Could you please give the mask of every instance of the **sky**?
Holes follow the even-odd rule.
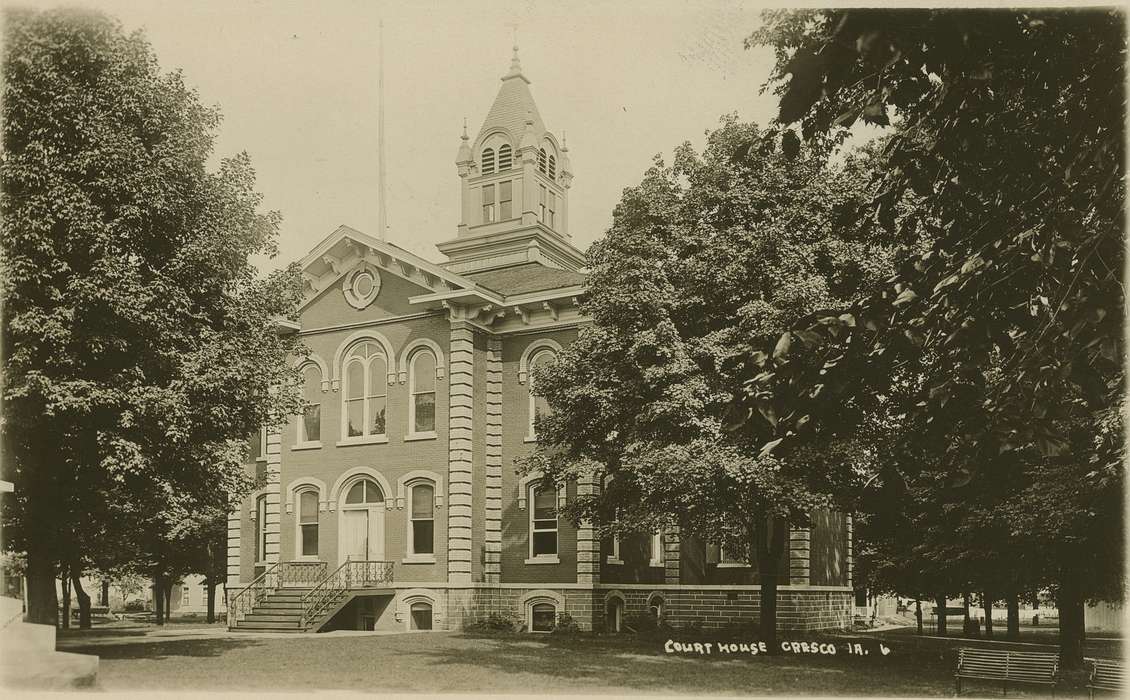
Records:
[[[299,259],[342,223],[376,236],[378,213],[378,22],[384,21],[385,98],[388,240],[429,260],[443,261],[434,244],[454,237],[458,223],[460,183],[454,162],[465,117],[474,138],[508,69],[516,26],[521,64],[548,130],[567,135],[574,175],[570,196],[570,234],[582,251],[606,232],[623,189],[639,183],[656,154],[670,155],[675,146],[688,140],[698,148],[724,113],[767,125],[775,113],[776,98],[760,91],[773,63],[770,49],[744,50],[743,41],[759,24],[760,8],[751,3],[661,0],[620,2],[519,0],[466,3],[444,0],[385,2],[350,0],[69,0],[25,0],[20,4],[44,7],[75,4],[101,9],[121,20],[126,30],[143,30],[164,70],[181,70],[204,104],[218,105],[224,116],[216,144],[216,160],[246,150],[255,168],[264,208],[282,212],[278,257],[256,261],[266,271]]]

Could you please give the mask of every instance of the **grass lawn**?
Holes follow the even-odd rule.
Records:
[[[308,690],[312,689],[476,693],[561,693],[781,695],[815,695],[952,696],[953,653],[947,645],[923,646],[920,640],[891,637],[885,642],[893,651],[887,656],[779,656],[693,657],[665,655],[661,641],[643,641],[630,636],[479,636],[455,633],[410,633],[381,636],[308,635],[283,638],[258,638],[233,635],[203,638],[156,639],[124,628],[89,631],[60,639],[59,649],[100,655],[99,685],[106,690]],[[969,695],[1000,695],[1000,685],[969,686]],[[1049,695],[1042,689],[1010,690],[1009,695]],[[1059,696],[1086,693],[1060,687]]]

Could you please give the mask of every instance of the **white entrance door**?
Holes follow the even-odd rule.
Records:
[[[367,559],[369,534],[369,509],[357,509],[355,510],[346,510],[342,512],[341,560],[362,560]]]
[[[342,510],[340,561],[353,560],[382,560],[384,555],[384,533],[383,529],[384,515],[383,505],[356,509],[346,509]]]

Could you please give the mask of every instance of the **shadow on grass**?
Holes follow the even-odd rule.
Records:
[[[467,634],[462,638],[478,642],[468,648],[414,649],[413,654],[426,657],[437,666],[467,665],[477,667],[497,678],[511,677],[518,683],[523,675],[530,673],[572,683],[577,691],[613,686],[647,692],[672,692],[759,694],[946,695],[951,693],[950,674],[940,659],[909,658],[903,655],[881,658],[850,656],[733,654],[698,656],[667,654],[663,648],[665,639],[643,640],[626,636],[580,636],[576,637],[476,635]]]
[[[104,660],[132,660],[136,659],[159,660],[174,657],[217,657],[233,650],[261,645],[260,640],[248,639],[204,638],[206,639],[182,639],[141,643],[108,643],[84,645],[80,644],[68,644],[65,651],[97,655]]]

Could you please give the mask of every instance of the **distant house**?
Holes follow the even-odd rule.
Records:
[[[252,620],[259,630],[276,625],[316,628],[456,629],[490,613],[509,617],[532,632],[548,631],[566,613],[583,629],[622,629],[635,615],[661,616],[672,623],[719,627],[756,618],[759,599],[758,572],[738,556],[671,530],[600,541],[592,527],[557,517],[558,505],[602,488],[595,480],[542,489],[538,475],[518,477],[512,463],[536,443],[535,416],[549,408],[534,392],[534,369],[553,361],[589,322],[577,305],[585,293],[584,254],[571,242],[569,210],[573,168],[566,143],[543,124],[516,52],[478,135],[463,134],[455,162],[461,182],[461,214],[455,237],[437,246],[447,260],[434,264],[378,237],[340,225],[300,262],[307,288],[297,330],[311,354],[295,361],[305,380],[305,410],[279,432],[256,439],[250,468],[265,478],[266,487],[249,497],[229,521],[228,597],[236,620]],[[820,511],[811,528],[792,531],[778,607],[783,628],[846,629],[852,617],[850,516]],[[319,610],[331,619],[301,619],[295,611],[316,585],[343,590],[336,604]],[[253,583],[277,597],[268,609],[239,608],[241,590]]]

